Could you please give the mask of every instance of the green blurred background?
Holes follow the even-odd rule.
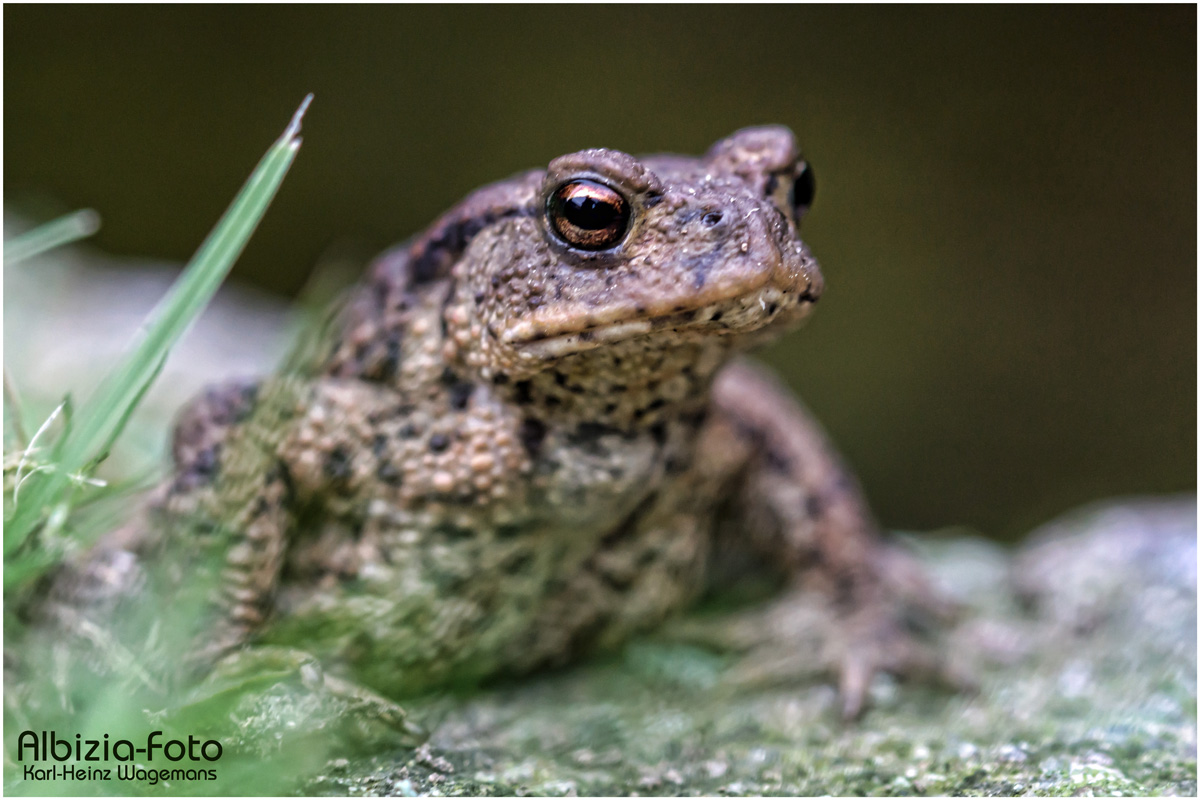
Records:
[[[811,323],[765,353],[826,425],[860,475],[883,522],[897,528],[928,528],[964,523],[1005,539],[1074,504],[1109,495],[1196,489],[1196,7],[974,7],[589,6],[566,7],[8,6],[4,7],[4,193],[9,205],[46,215],[45,196],[66,207],[94,206],[105,220],[95,243],[111,253],[187,259],[306,92],[315,92],[298,163],[235,271],[234,280],[293,294],[329,252],[368,255],[413,233],[475,186],[586,146],[695,153],[739,127],[772,121],[797,131],[818,176],[817,201],[804,230],[826,273],[828,291]]]

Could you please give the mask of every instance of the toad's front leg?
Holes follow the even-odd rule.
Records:
[[[727,462],[740,455],[742,475],[737,496],[720,528],[717,552],[748,551],[784,571],[795,588],[818,589],[833,611],[820,666],[832,668],[838,675],[845,717],[861,714],[872,676],[879,671],[959,685],[963,682],[933,647],[920,640],[908,623],[913,614],[946,618],[952,607],[929,587],[912,558],[881,538],[854,479],[844,469],[820,430],[774,380],[745,363],[734,363],[720,374],[714,386],[713,411],[701,441],[700,464],[710,458]],[[791,612],[786,601],[761,620],[763,633],[787,631],[790,639],[801,639],[814,629],[809,618]],[[813,657],[800,651],[812,642],[787,641],[794,662],[805,659],[811,669]]]
[[[362,745],[414,744],[425,736],[394,702],[326,670],[313,655],[297,647],[262,644],[261,635],[271,623],[284,565],[296,541],[298,509],[317,515],[328,477],[320,469],[305,482],[295,453],[285,446],[321,389],[308,381],[274,377],[260,382],[223,384],[211,388],[187,407],[179,419],[173,443],[174,473],[153,503],[147,518],[106,540],[88,560],[59,578],[57,619],[109,652],[142,652],[153,645],[161,670],[145,669],[147,683],[167,701],[167,718],[181,726],[234,723],[239,742],[261,733],[276,738],[289,733],[294,724],[258,732],[261,719],[303,720],[303,732],[334,732]],[[70,647],[63,647],[63,657],[71,659]]]
[[[294,495],[287,467],[278,456],[279,444],[286,435],[302,396],[308,391],[305,382],[284,377],[252,382],[231,382],[213,386],[186,407],[177,422],[173,442],[174,475],[153,504],[137,554],[155,585],[153,595],[164,601],[160,614],[188,614],[192,624],[167,623],[179,636],[184,628],[192,628],[186,661],[200,672],[250,639],[266,621],[294,525]]]
[[[215,385],[187,406],[179,419],[173,440],[174,471],[133,519],[57,570],[41,603],[31,610],[34,617],[46,621],[59,691],[66,697],[76,675],[135,676],[156,694],[205,675],[215,661],[249,640],[267,617],[292,526],[292,506],[286,473],[275,452],[295,404],[286,400],[302,388],[275,380]]]

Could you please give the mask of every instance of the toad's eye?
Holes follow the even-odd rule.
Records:
[[[579,179],[564,184],[549,197],[547,204],[547,214],[550,225],[557,236],[571,246],[587,250],[600,250],[614,246],[622,239],[628,228],[630,213],[629,204],[621,194],[606,185],[594,181]]]
[[[815,180],[812,167],[805,161],[801,166],[793,182],[790,194],[790,203],[797,221],[803,217],[813,202],[815,191]]]

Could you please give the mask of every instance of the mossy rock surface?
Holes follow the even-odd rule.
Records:
[[[411,709],[434,731],[427,746],[365,758],[334,760],[302,791],[327,794],[553,795],[1196,795],[1196,507],[1194,497],[1110,504],[1080,511],[1036,532],[1016,553],[978,539],[946,537],[920,544],[921,556],[942,585],[970,609],[951,637],[951,647],[982,664],[978,694],[956,694],[879,679],[873,688],[873,707],[860,722],[840,723],[832,687],[808,684],[730,691],[721,684],[731,660],[697,648],[654,641],[635,642],[618,657],[456,700]]]

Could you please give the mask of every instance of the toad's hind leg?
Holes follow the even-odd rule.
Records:
[[[748,551],[781,569],[796,587],[817,588],[829,604],[833,617],[824,661],[838,673],[845,716],[859,715],[872,677],[878,671],[961,684],[932,647],[921,641],[907,623],[913,612],[946,618],[951,607],[928,586],[914,560],[881,538],[855,480],[845,469],[818,427],[772,378],[744,363],[735,363],[720,374],[714,387],[713,410],[702,446],[720,448],[727,460],[732,450],[745,456],[741,488],[719,533],[716,552]],[[778,608],[762,620],[764,632],[773,628],[790,639],[807,637],[811,624],[788,625],[801,619]],[[801,641],[786,642],[796,657],[813,658],[800,650],[812,644]]]

